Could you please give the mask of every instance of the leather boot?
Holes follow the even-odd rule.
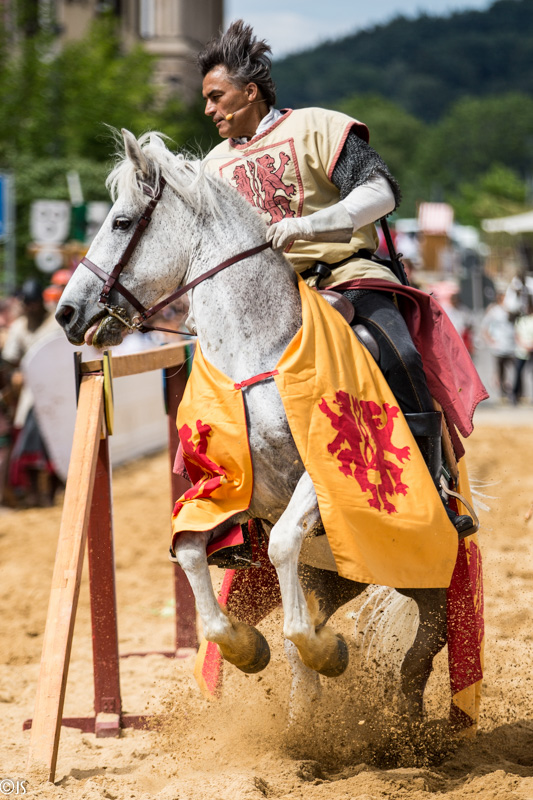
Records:
[[[460,539],[475,531],[476,527],[472,518],[467,515],[460,515],[451,509],[442,494],[440,483],[442,471],[442,415],[439,411],[417,413],[408,413],[404,415],[426,464],[444,505],[448,516],[458,533]]]

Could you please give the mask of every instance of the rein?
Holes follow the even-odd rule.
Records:
[[[138,221],[131,238],[111,273],[107,273],[85,256],[80,262],[104,282],[98,303],[107,310],[108,314],[116,318],[132,331],[136,330],[142,333],[150,331],[159,331],[182,334],[183,332],[165,328],[144,325],[147,320],[194,287],[217,273],[238,262],[261,252],[271,247],[271,242],[266,242],[249,249],[229,258],[207,271],[159,302],[147,309],[119,281],[122,272],[128,263],[151,219],[153,213],[162,195],[166,180],[161,176],[159,182],[157,193],[153,193],[147,186],[143,186],[144,193],[152,195],[151,199],[143,211]],[[116,290],[135,308],[138,313],[132,320],[128,319],[125,310],[120,307],[110,303],[109,295],[112,289]]]

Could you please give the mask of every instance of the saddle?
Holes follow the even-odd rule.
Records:
[[[350,326],[356,313],[352,304],[344,295],[329,289],[320,289],[319,285],[321,280],[330,276],[333,268],[340,265],[350,259],[346,259],[336,264],[329,265],[324,262],[318,261],[311,267],[301,273],[302,278],[315,277],[315,288],[324,299],[343,316]],[[360,323],[351,327],[359,341],[370,353],[377,363],[379,360],[380,352],[378,343],[365,325]],[[349,258],[357,257],[372,258],[370,251],[361,250],[353,254]]]
[[[339,293],[328,289],[318,290],[320,295],[334,308],[338,311],[351,326],[357,338],[361,343],[370,353],[377,362],[379,361],[380,352],[378,343],[366,326],[360,323],[355,325],[351,325],[355,314],[354,308],[352,304],[346,297]]]

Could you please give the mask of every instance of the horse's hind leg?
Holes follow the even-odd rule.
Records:
[[[442,650],[447,640],[446,589],[414,589],[412,590],[397,590],[401,594],[414,599],[417,604],[419,612],[419,624],[416,636],[413,644],[406,654],[401,669],[401,686],[407,705],[407,711],[409,718],[413,721],[421,720],[423,715],[423,697],[425,688],[432,669],[434,657]]]
[[[270,659],[270,652],[268,644],[260,632],[255,628],[228,616],[217,601],[213,588],[206,555],[206,547],[209,533],[185,533],[180,534],[175,546],[175,558],[185,572],[195,597],[196,605],[202,623],[204,636],[209,641],[217,643],[224,658],[246,673],[255,673],[265,668]]]
[[[314,592],[318,599],[323,613],[323,624],[343,605],[361,594],[366,589],[366,584],[358,583],[341,577],[335,572],[300,563],[298,571],[300,580],[305,593]],[[290,666],[292,675],[289,712],[289,724],[306,724],[313,717],[313,708],[320,696],[321,686],[318,673],[305,666],[299,657],[297,647],[291,642],[285,639],[285,650]]]
[[[323,614],[315,597],[310,597],[308,607],[298,576],[298,563],[301,546],[306,534],[316,526],[320,519],[315,491],[310,476],[305,472],[300,479],[288,505],[278,521],[271,530],[269,545],[269,557],[277,572],[282,599],[284,615],[284,635],[296,645],[303,663],[309,668],[331,677],[342,674],[348,664],[348,652],[344,640],[336,635],[330,628],[323,626]]]

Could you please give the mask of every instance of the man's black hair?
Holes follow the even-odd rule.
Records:
[[[271,76],[271,48],[265,40],[258,40],[254,34],[253,29],[242,20],[237,20],[231,24],[226,32],[208,42],[204,49],[198,54],[197,61],[202,77],[216,67],[222,65],[227,69],[229,79],[236,87],[241,88],[251,82],[257,84],[262,96],[270,108],[275,105],[276,97],[276,88]]]

